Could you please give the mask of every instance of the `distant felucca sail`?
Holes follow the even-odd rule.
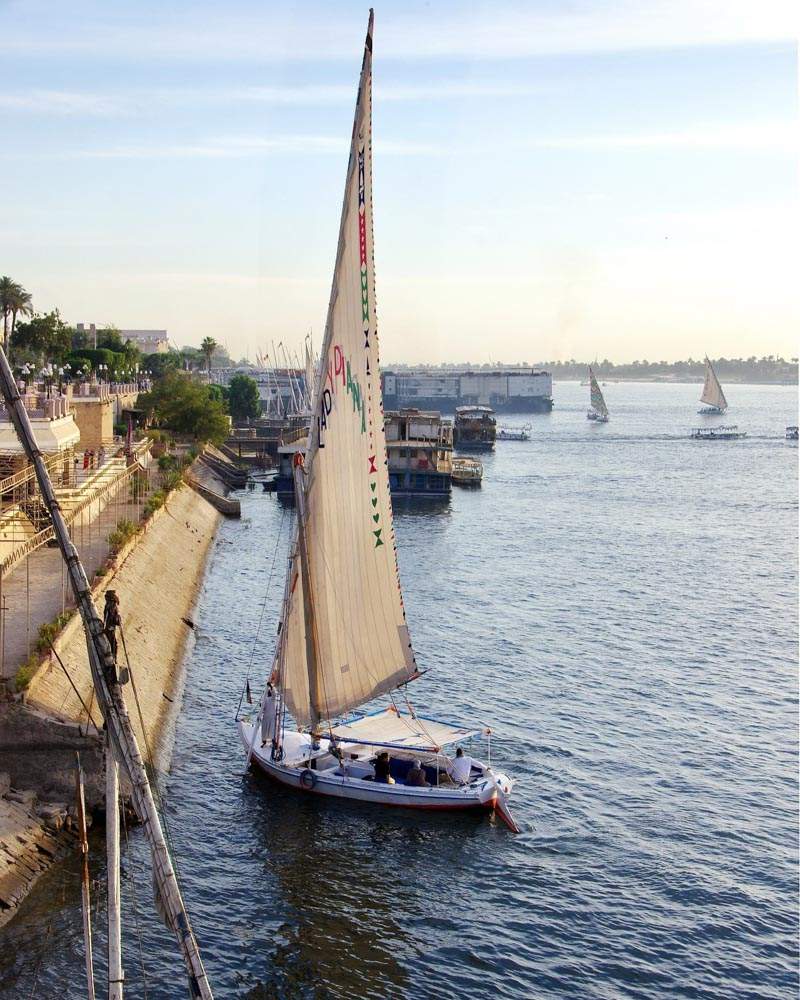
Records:
[[[591,367],[589,367],[590,401],[591,408],[587,413],[587,418],[599,422],[608,422],[609,418],[609,413],[602,392]]]
[[[728,404],[721,386],[710,360],[706,356],[705,361],[705,379],[700,401],[706,406],[698,412],[704,414],[723,414],[727,409]]]

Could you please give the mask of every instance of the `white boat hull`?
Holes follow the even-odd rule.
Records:
[[[242,745],[250,754],[250,763],[271,778],[285,786],[309,794],[403,808],[451,811],[490,811],[495,809],[499,795],[504,796],[510,792],[512,783],[504,774],[496,775],[482,764],[474,762],[484,773],[467,785],[420,788],[399,784],[385,784],[329,771],[315,771],[297,764],[272,761],[270,746],[261,747],[257,736],[253,747],[253,726],[241,720],[237,724]],[[305,734],[287,733],[284,739],[299,737],[309,742]],[[327,747],[327,740],[321,740],[322,748]]]

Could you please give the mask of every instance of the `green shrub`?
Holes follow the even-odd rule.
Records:
[[[38,637],[35,644],[35,648],[38,653],[44,653],[48,651],[58,635],[70,620],[72,616],[73,612],[64,612],[51,621],[40,626],[38,633]]]
[[[173,470],[178,466],[178,458],[173,455],[166,454],[158,457],[158,467],[160,471],[165,472]]]
[[[122,519],[117,524],[115,530],[110,533],[108,537],[108,542],[112,553],[115,554],[119,552],[127,542],[131,540],[138,532],[138,526],[133,522],[127,519]]]
[[[165,493],[168,493],[178,488],[183,483],[183,475],[181,471],[177,470],[168,473],[163,477],[162,488]]]
[[[39,658],[32,654],[18,669],[15,675],[15,687],[17,692],[23,691],[29,684],[38,669],[40,662]]]
[[[162,507],[166,500],[166,494],[163,489],[156,491],[150,496],[145,505],[145,519],[149,518],[154,512]]]

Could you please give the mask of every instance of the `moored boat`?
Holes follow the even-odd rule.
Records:
[[[476,451],[490,451],[494,449],[496,437],[496,422],[493,411],[489,406],[458,406],[455,411],[454,432],[454,444],[458,449]]]
[[[452,461],[452,480],[454,484],[461,486],[480,486],[482,481],[483,473],[483,465],[477,460],[472,458],[461,456],[455,456]]]
[[[310,433],[305,451],[294,454],[293,469],[297,517],[288,563],[276,648],[265,690],[253,718],[237,718],[238,732],[249,761],[283,784],[304,793],[378,804],[430,810],[494,810],[513,830],[517,829],[507,805],[512,781],[485,763],[448,749],[478,734],[478,728],[421,717],[408,700],[408,685],[421,677],[407,624],[396,554],[378,353],[373,256],[371,113],[372,16],[370,12],[354,122],[333,283],[314,390]],[[352,714],[380,697],[391,702],[370,715]]]
[[[798,440],[798,425],[790,425],[786,427],[785,436],[787,440]]]

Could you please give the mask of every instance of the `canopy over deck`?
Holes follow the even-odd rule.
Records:
[[[442,747],[467,739],[480,731],[449,723],[417,717],[398,712],[393,706],[337,726],[331,731],[341,743],[360,745],[395,747],[423,752],[438,752]]]

